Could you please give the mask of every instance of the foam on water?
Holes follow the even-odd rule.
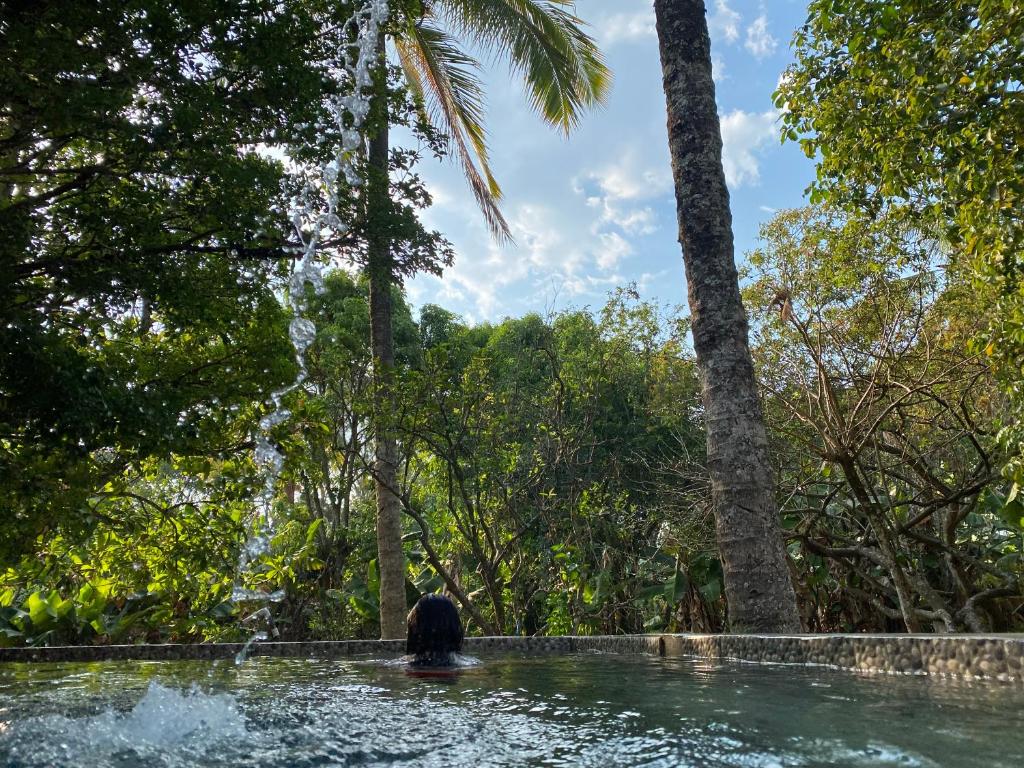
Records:
[[[109,709],[95,715],[76,718],[53,714],[27,718],[9,729],[8,765],[40,766],[47,765],[152,765],[150,758],[179,752],[192,758],[212,746],[228,741],[244,741],[250,736],[236,698],[229,694],[208,694],[194,686],[186,693],[153,681],[137,705],[125,713]],[[164,759],[155,764],[167,764]]]

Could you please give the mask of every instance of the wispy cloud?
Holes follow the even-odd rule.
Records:
[[[719,38],[730,43],[735,42],[739,37],[740,33],[741,15],[729,6],[727,0],[715,0],[714,10],[708,14],[708,27],[712,38]]]
[[[721,130],[723,142],[723,163],[728,185],[733,189],[748,185],[756,185],[760,179],[760,166],[757,151],[770,140],[778,135],[777,123],[780,113],[774,110],[761,113],[752,113],[737,109],[721,117]]]
[[[713,54],[712,57],[712,76],[715,83],[720,84],[729,79],[725,62],[723,58]]]
[[[619,234],[615,232],[608,233],[601,233],[597,236],[602,247],[596,253],[596,264],[599,269],[606,271],[616,268],[623,259],[634,253],[632,245]]]
[[[595,182],[603,193],[618,200],[639,200],[652,198],[664,193],[671,186],[671,172],[667,169],[652,167],[643,167],[638,148],[634,147],[621,151],[615,161],[587,174],[588,178]]]
[[[641,0],[635,10],[617,13],[606,16],[600,20],[596,26],[597,37],[600,43],[606,47],[612,46],[621,42],[628,42],[647,39],[655,37],[655,18],[652,4],[645,0]]]
[[[444,233],[455,244],[456,262],[441,279],[421,274],[408,282],[413,304],[437,302],[475,322],[575,305],[599,305],[612,287],[636,280],[644,294],[671,301],[684,300],[665,121],[665,102],[651,0],[589,0],[576,3],[615,72],[615,85],[607,108],[590,113],[568,141],[540,124],[504,69],[486,70],[495,171],[505,190],[503,208],[517,245],[504,247],[493,244],[456,163],[424,163],[420,169],[436,204],[424,213],[425,224]],[[738,251],[752,247],[757,225],[770,212],[759,209],[761,203],[780,208],[798,206],[811,169],[800,153],[779,145],[775,112],[766,112],[777,75],[745,45],[757,41],[756,17],[767,16],[761,30],[777,37],[803,20],[804,4],[755,0],[705,0],[712,37],[714,77],[719,84],[725,169],[730,187]]]
[[[582,183],[578,180],[573,184],[577,194],[585,196],[587,206],[601,212],[591,231],[599,235],[611,225],[630,235],[649,235],[658,230],[656,214],[651,206],[644,204],[666,194],[671,188],[671,174],[666,168],[642,167],[637,149],[623,151],[616,161],[598,170],[589,172]]]
[[[773,54],[778,46],[778,40],[769,32],[767,15],[763,13],[747,27],[745,46],[759,61]]]

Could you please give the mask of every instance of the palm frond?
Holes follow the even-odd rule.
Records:
[[[490,169],[484,122],[484,104],[482,84],[478,76],[479,62],[461,50],[454,39],[425,19],[410,20],[402,35],[396,37],[395,45],[411,91],[426,105],[428,119],[446,132],[451,140],[475,198],[493,235],[501,241],[511,241],[510,229],[498,206],[502,192]]]
[[[575,15],[575,3],[571,0],[437,0],[429,6],[429,13],[443,21],[461,37],[491,55],[496,61],[507,60],[514,72],[523,74],[529,91],[532,105],[546,121],[568,132],[577,126],[584,110],[605,103],[611,84],[611,75],[595,42],[585,31],[585,23]]]

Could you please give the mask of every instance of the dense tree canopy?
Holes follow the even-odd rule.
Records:
[[[969,255],[976,255],[993,267],[1016,280],[1024,238],[1020,201],[1024,195],[1024,105],[1021,101],[1022,52],[1020,42],[1024,37],[1024,8],[1012,0],[960,0],[938,3],[925,0],[813,0],[808,7],[808,21],[794,36],[796,59],[780,85],[776,103],[787,108],[783,118],[792,138],[799,137],[809,156],[819,158],[817,193],[873,211],[893,205],[950,227],[948,234]]]
[[[295,196],[322,204],[319,170],[340,144],[326,101],[354,87],[336,66],[351,5],[323,0],[114,0],[104,3],[45,0],[0,4],[0,644],[242,639],[267,620],[288,640],[379,636],[382,571],[375,527],[375,427],[393,439],[398,528],[394,555],[406,603],[443,589],[459,603],[470,633],[593,633],[724,630],[730,605],[715,526],[703,400],[689,316],[643,301],[631,286],[615,290],[604,305],[474,324],[437,305],[411,307],[396,279],[427,269],[439,275],[454,256],[450,244],[419,221],[431,197],[415,171],[422,154],[443,156],[450,145],[492,193],[483,143],[476,147],[473,63],[439,27],[485,35],[487,7],[515,15],[491,47],[513,46],[540,5],[561,20],[551,39],[573,35],[569,2],[395,2],[388,32],[405,34],[403,57],[434,54],[461,97],[463,114],[448,113],[408,71],[381,69],[371,130],[404,122],[420,143],[368,159],[355,150],[360,184],[337,189],[347,228],[322,244],[321,259],[333,262],[321,294],[306,296],[318,332],[306,358],[308,377],[284,396],[287,417],[269,435],[286,459],[271,502],[275,526],[266,552],[239,561],[259,523],[253,435],[271,392],[294,379],[297,364],[288,339],[288,275],[296,247]],[[755,470],[777,483],[786,560],[804,628],[811,631],[1019,631],[1024,625],[1024,505],[1019,428],[1023,302],[1020,291],[1021,11],[1017,3],[811,0],[807,25],[796,36],[796,62],[778,91],[788,131],[821,163],[812,206],[773,217],[741,274],[758,389],[749,388],[748,412],[762,402],[772,457]],[[385,242],[393,360],[385,375],[371,342],[371,252]],[[592,69],[575,73],[586,104],[600,100],[600,54],[575,37]],[[543,84],[545,47],[535,40],[511,58]],[[262,612],[235,587],[281,595]],[[577,102],[535,104],[548,119]],[[362,191],[376,172],[375,198]]]
[[[493,236],[508,240],[510,231],[497,205],[502,192],[490,169],[484,121],[484,93],[478,73],[480,63],[469,50],[484,51],[522,77],[532,105],[545,121],[568,132],[587,108],[604,101],[611,77],[595,44],[574,12],[574,0],[434,0],[428,3],[416,1],[392,7],[392,21],[378,36],[377,55],[382,63],[386,61],[386,40],[390,35],[423,124],[444,130]],[[397,451],[394,435],[385,430],[383,414],[377,419],[376,449],[377,517],[381,588],[381,637],[398,638],[405,633],[405,609],[402,592],[400,533],[400,505],[393,492],[397,482]],[[396,244],[377,230],[368,249],[372,351],[378,391],[384,401],[394,356],[391,332],[391,252]],[[387,121],[377,119],[369,145],[369,164],[382,172],[370,173],[368,191],[371,210],[383,208],[374,198],[384,191],[389,140]]]
[[[944,238],[951,246],[949,257],[965,268],[973,268],[991,293],[993,307],[981,345],[1000,367],[1006,385],[1021,409],[1024,374],[1024,282],[1020,279],[1024,249],[1024,104],[1022,84],[1024,73],[1024,8],[1012,0],[884,0],[813,0],[808,7],[808,20],[794,38],[796,60],[784,76],[776,97],[789,138],[799,140],[809,156],[818,159],[818,177],[811,200],[824,199],[870,218],[887,209]],[[1007,429],[1003,438],[1011,447],[1008,472],[1024,483],[1024,442],[1018,429]]]
[[[5,528],[31,534],[69,514],[89,517],[88,491],[148,455],[200,449],[206,453],[238,437],[221,436],[231,413],[293,375],[280,307],[269,291],[268,277],[277,270],[286,236],[281,164],[255,147],[292,142],[315,146],[306,124],[315,123],[328,82],[318,65],[328,53],[313,32],[341,8],[329,3],[145,2],[90,4],[57,1],[3,4],[0,89],[0,261],[3,265],[0,334],[0,455]],[[19,537],[8,534],[2,543],[9,548]]]
[[[0,261],[4,266],[0,331],[0,460],[3,470],[0,492],[10,529],[2,547],[15,548],[47,525],[93,520],[90,492],[148,457],[236,450],[247,442],[248,427],[234,428],[238,417],[295,375],[284,314],[273,290],[296,246],[288,202],[305,180],[284,170],[283,152],[303,163],[324,162],[339,138],[324,104],[343,86],[334,73],[339,26],[351,11],[342,3],[296,1],[283,3],[120,2],[102,5],[62,2],[4,4],[0,133]],[[434,269],[450,255],[441,237],[421,230],[413,211],[430,200],[411,170],[417,151],[393,152],[389,163],[396,176],[385,213],[399,272]],[[345,200],[350,226],[345,242],[326,243],[325,256],[342,253],[356,263],[363,260],[367,217],[356,199]],[[396,94],[394,120],[409,120],[414,109]],[[423,135],[432,151],[442,152],[439,137]]]
[[[943,245],[893,219],[866,224],[826,208],[783,212],[762,230],[762,247],[751,255],[751,282],[745,295],[758,320],[756,352],[782,477],[783,516],[791,538],[791,555],[800,558],[806,623],[828,629],[889,625],[915,630],[934,625],[948,631],[1012,627],[1013,602],[1000,603],[998,599],[1019,594],[1021,515],[1006,499],[999,473],[1005,459],[995,435],[1011,413],[984,356],[971,353],[968,342],[985,326],[981,297],[946,269]]]

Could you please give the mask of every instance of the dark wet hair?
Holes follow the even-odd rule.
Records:
[[[416,604],[408,615],[408,623],[406,652],[414,656],[412,664],[423,666],[447,666],[453,663],[453,655],[461,650],[463,638],[463,629],[456,607],[450,599],[442,595],[424,595]]]

